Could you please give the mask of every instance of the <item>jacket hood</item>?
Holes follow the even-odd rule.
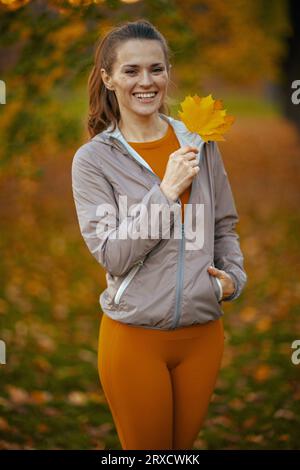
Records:
[[[113,132],[113,124],[110,124],[107,129],[98,134],[91,139],[91,141],[97,141],[115,147],[123,153],[129,153],[140,163],[154,173],[150,166],[141,156],[126,140],[119,128],[118,124]],[[176,119],[162,113],[158,113],[160,117],[168,122],[173,128],[181,147],[188,145],[194,145],[199,148],[199,152],[196,157],[200,166],[203,155],[203,150],[205,142],[196,132],[191,132],[182,121]]]

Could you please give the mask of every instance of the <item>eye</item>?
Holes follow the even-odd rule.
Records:
[[[160,67],[158,68],[153,69],[153,71],[154,73],[161,72],[165,69],[161,67]],[[134,70],[129,70],[125,71],[126,74],[130,74],[135,73],[137,72]]]

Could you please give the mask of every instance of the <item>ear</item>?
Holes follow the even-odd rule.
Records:
[[[113,88],[111,84],[111,78],[106,72],[104,68],[101,68],[100,72],[101,72],[102,79],[104,84],[108,90],[113,90]]]

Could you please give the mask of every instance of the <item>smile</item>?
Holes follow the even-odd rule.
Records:
[[[142,102],[150,102],[154,100],[158,92],[149,92],[145,93],[133,93],[133,96],[137,99]]]

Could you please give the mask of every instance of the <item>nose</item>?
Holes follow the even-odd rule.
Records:
[[[153,78],[152,80],[151,72],[150,74],[147,70],[141,73],[140,81],[139,79],[140,84],[144,86],[151,85],[153,82]]]

